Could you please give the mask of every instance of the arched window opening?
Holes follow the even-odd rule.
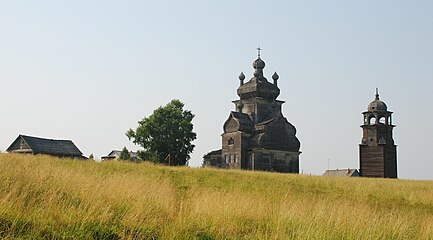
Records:
[[[390,125],[392,124],[391,117],[392,116],[388,116],[387,120],[387,124]]]
[[[370,116],[369,119],[369,125],[373,125],[376,124],[376,118],[374,116]]]
[[[233,145],[234,143],[234,139],[232,138],[231,137],[228,141],[228,145]]]
[[[384,117],[380,117],[379,122],[379,123],[384,124],[386,124],[386,118]]]

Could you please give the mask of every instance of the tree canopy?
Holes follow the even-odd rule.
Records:
[[[154,110],[152,115],[144,118],[138,122],[138,126],[135,131],[130,128],[125,135],[136,144],[144,148],[139,151],[140,158],[144,160],[171,165],[186,165],[195,146],[191,142],[196,139],[196,134],[193,130],[193,126],[192,121],[194,117],[191,111],[183,109],[184,105],[180,100],[174,99],[169,103]]]
[[[121,160],[131,160],[131,156],[128,149],[125,147],[124,147],[121,152],[119,158]]]

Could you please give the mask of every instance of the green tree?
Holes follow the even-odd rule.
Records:
[[[192,121],[194,116],[190,110],[183,110],[184,105],[181,101],[174,99],[169,103],[154,110],[153,114],[138,122],[138,126],[135,131],[131,129],[127,131],[126,136],[135,143],[143,147],[143,150],[139,150],[139,154],[141,159],[169,165],[186,165],[195,146],[191,142],[196,139],[196,134],[193,130],[193,126]]]
[[[121,160],[130,160],[131,158],[131,156],[128,149],[125,147],[124,147],[121,152],[119,158]]]

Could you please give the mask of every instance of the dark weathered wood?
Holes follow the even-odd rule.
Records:
[[[83,158],[82,153],[71,140],[60,140],[48,139],[23,135],[19,135],[7,150],[7,152],[16,153],[46,154],[49,155],[60,157]]]
[[[284,101],[276,100],[281,90],[277,87],[277,81],[279,77],[276,73],[273,76],[273,83],[268,82],[263,75],[264,61],[259,58],[252,63],[255,70],[254,75],[245,85],[243,72],[239,77],[240,81],[240,85],[237,91],[240,99],[232,102],[235,104],[235,111],[231,112],[223,127],[224,131],[222,137],[221,150],[211,152],[205,155],[203,166],[210,166],[222,168],[237,169],[299,173],[299,167],[300,143],[296,136],[296,128],[285,119],[281,111],[281,107]]]
[[[376,97],[368,106],[368,111],[364,112],[364,123],[361,127],[363,130],[363,134],[362,141],[359,147],[360,175],[366,177],[397,178],[397,158],[396,147],[393,138],[393,128],[395,127],[392,123],[392,117],[391,119],[392,112],[387,111],[387,107],[385,103],[380,100],[377,92]]]

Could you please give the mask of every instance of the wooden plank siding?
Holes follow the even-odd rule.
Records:
[[[384,150],[383,146],[370,146],[360,145],[360,170],[361,176],[366,177],[377,177],[382,178],[385,176],[384,171],[384,160],[383,162],[384,154]]]
[[[396,149],[396,145],[384,145],[372,146],[360,145],[360,172],[361,176],[366,177],[392,178],[397,178],[397,170]]]

